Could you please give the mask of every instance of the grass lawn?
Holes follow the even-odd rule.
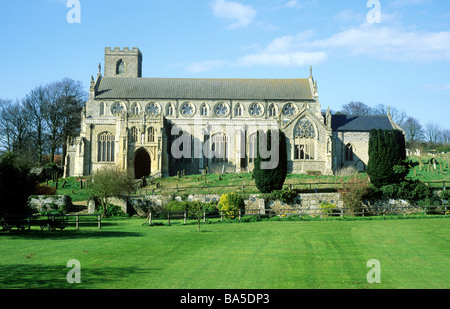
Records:
[[[343,288],[347,289],[398,288],[429,288],[450,289],[450,231],[448,218],[428,218],[424,219],[324,221],[225,223],[202,225],[202,232],[197,232],[195,225],[152,226],[142,225],[144,219],[117,219],[103,220],[103,230],[84,226],[78,231],[71,227],[63,231],[52,232],[33,229],[27,232],[0,233],[0,288],[57,288],[106,289],[110,288],[131,289],[288,289]],[[78,259],[81,264],[81,285],[67,284],[66,276],[69,269],[65,266],[70,259]],[[381,262],[381,284],[369,284],[366,279],[369,269],[366,264],[372,258]]]

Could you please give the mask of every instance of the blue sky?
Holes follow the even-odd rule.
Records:
[[[99,62],[103,64],[105,47],[139,47],[144,55],[143,77],[234,78],[304,78],[309,76],[309,66],[313,65],[313,75],[318,81],[320,101],[323,109],[339,110],[341,106],[351,101],[360,101],[371,106],[382,104],[406,110],[409,116],[415,117],[424,125],[428,122],[435,122],[449,129],[450,97],[450,2],[446,0],[378,0],[381,10],[380,23],[369,23],[367,17],[378,5],[368,7],[369,0],[257,0],[130,0],[126,1],[104,0],[79,0],[81,23],[68,23],[67,15],[73,7],[67,7],[68,0],[0,0],[0,30],[2,69],[0,76],[0,99],[21,99],[35,87],[67,77],[81,81],[88,88],[91,75],[97,75]]]

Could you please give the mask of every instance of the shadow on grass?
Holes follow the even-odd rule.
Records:
[[[15,238],[35,240],[52,239],[56,239],[60,240],[69,239],[96,238],[100,239],[107,238],[136,237],[144,236],[143,234],[134,232],[118,231],[90,230],[62,230],[53,231],[43,230],[45,231],[37,230],[30,230],[20,231],[14,230],[9,232],[0,232],[0,240],[2,236],[14,239]]]
[[[0,287],[3,289],[72,289],[107,288],[114,283],[122,281],[124,277],[131,276],[145,276],[162,269],[136,269],[136,267],[121,267],[117,268],[111,267],[91,267],[81,268],[81,283],[77,284],[71,284],[67,282],[67,275],[71,268],[64,267],[65,265],[52,266],[32,265],[17,264],[13,265],[0,265]]]

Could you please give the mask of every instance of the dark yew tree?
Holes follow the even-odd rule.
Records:
[[[405,162],[406,158],[406,147],[404,133],[398,130],[377,130],[375,129],[370,131],[369,150],[369,154],[368,173],[370,177],[370,181],[377,187],[381,187],[385,185],[402,182],[407,174],[407,170]]]
[[[253,178],[255,179],[255,183],[258,189],[262,193],[270,193],[275,190],[281,190],[285,181],[287,173],[287,160],[286,139],[285,135],[282,131],[278,130],[278,139],[270,129],[267,133],[262,131],[257,131],[257,157],[254,163]],[[278,140],[278,143],[274,146],[278,149],[272,149],[272,139]]]

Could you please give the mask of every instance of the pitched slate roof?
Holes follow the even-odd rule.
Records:
[[[310,84],[308,79],[206,79],[138,78],[102,77],[97,89],[95,99],[190,99],[239,100],[313,100]]]
[[[331,126],[333,131],[369,131],[372,129],[393,130],[394,128],[392,124],[387,116],[362,116],[340,115],[332,115]]]

